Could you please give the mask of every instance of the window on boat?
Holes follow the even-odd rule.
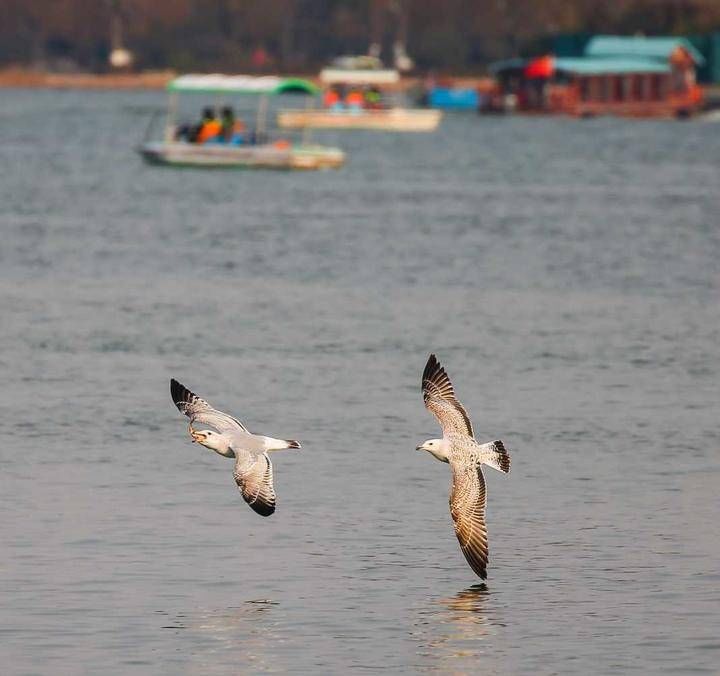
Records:
[[[640,101],[644,98],[643,91],[643,75],[635,75],[631,76],[631,96],[632,100],[636,101]]]
[[[579,80],[579,85],[580,97],[581,101],[585,102],[590,99],[590,79],[582,76]]]

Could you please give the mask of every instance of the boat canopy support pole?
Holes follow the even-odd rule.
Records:
[[[311,138],[311,127],[309,124],[303,125],[301,141],[302,145],[309,145]],[[314,108],[314,101],[312,97],[307,97],[306,104],[306,111],[309,111]]]
[[[259,102],[256,119],[256,134],[260,139],[264,136],[267,126],[266,122],[268,106],[268,99],[267,95],[262,95]]]
[[[178,106],[178,96],[177,92],[172,92],[169,97],[167,115],[165,129],[165,142],[168,143],[172,142],[176,125],[177,112]]]

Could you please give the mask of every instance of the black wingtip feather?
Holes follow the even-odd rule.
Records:
[[[468,550],[462,549],[462,551],[469,566],[473,571],[477,575],[483,580],[487,580],[487,564],[474,552]],[[487,552],[485,552],[485,558],[487,558]]]
[[[424,392],[428,384],[435,383],[441,380],[449,380],[442,366],[441,366],[434,353],[431,353],[428,359],[422,375],[421,384],[421,388]]]
[[[176,404],[182,400],[180,396],[180,388],[182,388],[179,382],[174,379],[170,379],[170,391],[173,402]]]
[[[423,381],[435,381],[440,379],[449,381],[449,377],[444,368],[436,357],[435,354],[431,353],[426,364],[423,374]]]
[[[170,382],[171,390],[171,394],[175,403],[184,402],[190,402],[196,395],[178,381],[173,378]]]
[[[275,505],[270,503],[270,505],[257,501],[249,506],[257,513],[264,517],[267,517],[271,515],[275,512]]]
[[[172,398],[173,397],[173,402],[182,401],[182,396],[185,389],[178,381],[173,378],[170,381],[170,389]]]
[[[179,382],[173,378],[170,381],[170,391],[173,402],[181,412],[185,413],[185,405],[190,403],[195,396],[194,394]]]
[[[431,353],[427,361],[424,369],[422,378],[423,382],[431,378],[435,373],[437,369],[440,365],[434,353]]]

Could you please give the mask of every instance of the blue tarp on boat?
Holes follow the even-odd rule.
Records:
[[[450,110],[477,110],[479,106],[479,95],[476,89],[459,89],[439,87],[433,87],[428,94],[428,103],[429,107]]]

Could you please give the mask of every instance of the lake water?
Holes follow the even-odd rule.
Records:
[[[386,672],[396,674],[717,673],[720,662],[720,305],[720,126],[699,122],[447,117],[436,135],[317,134],[315,139],[344,146],[350,161],[341,171],[321,173],[181,171],[144,166],[133,151],[163,94],[3,90],[0,97],[0,273],[1,459],[0,662],[3,674],[330,674]],[[449,468],[414,448],[439,429],[421,403],[419,376],[431,350],[443,361],[482,441],[501,437],[513,455],[508,477],[487,469],[491,560],[486,587],[471,572],[458,549],[448,511]],[[168,389],[173,376],[256,431],[303,441],[303,450],[274,455],[278,511],[265,520],[246,507],[232,480],[232,462],[190,443],[185,420],[172,405]]]

